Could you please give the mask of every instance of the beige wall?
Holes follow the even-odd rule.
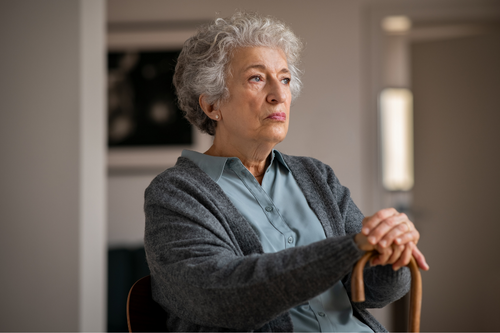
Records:
[[[0,1],[0,150],[1,154],[0,191],[0,331],[100,331],[104,329],[105,281],[105,212],[104,116],[103,80],[101,75],[104,65],[103,57],[104,1],[30,0]]]

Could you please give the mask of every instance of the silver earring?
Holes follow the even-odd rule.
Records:
[[[219,119],[219,115],[216,115],[215,118],[218,119]]]

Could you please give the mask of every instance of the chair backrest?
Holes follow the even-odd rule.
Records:
[[[160,305],[153,300],[151,294],[151,278],[149,275],[138,280],[130,289],[127,301],[127,321],[129,332],[166,332],[167,330],[166,324],[167,318],[167,313],[162,309]]]

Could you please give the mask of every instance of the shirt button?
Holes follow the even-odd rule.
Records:
[[[322,312],[318,312],[318,315],[322,317],[326,316],[324,315],[326,314]]]
[[[288,239],[288,243],[291,243],[289,244],[293,243],[293,237],[290,236]]]
[[[264,209],[268,212],[270,212],[274,209],[270,206],[268,206]]]

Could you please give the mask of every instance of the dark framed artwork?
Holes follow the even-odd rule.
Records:
[[[138,51],[108,52],[108,147],[132,147],[182,145],[193,145],[193,130],[191,125],[184,117],[175,100],[175,90],[172,83],[176,60],[181,51]]]
[[[184,41],[195,32],[191,29],[156,30],[156,26],[126,26],[108,31],[107,77],[108,81],[107,91],[108,103],[108,169],[153,168],[157,169],[173,166],[184,148],[202,152],[211,146],[211,137],[201,133],[190,125],[177,105],[175,91],[172,80],[176,62]],[[159,28],[172,28],[167,25]]]

